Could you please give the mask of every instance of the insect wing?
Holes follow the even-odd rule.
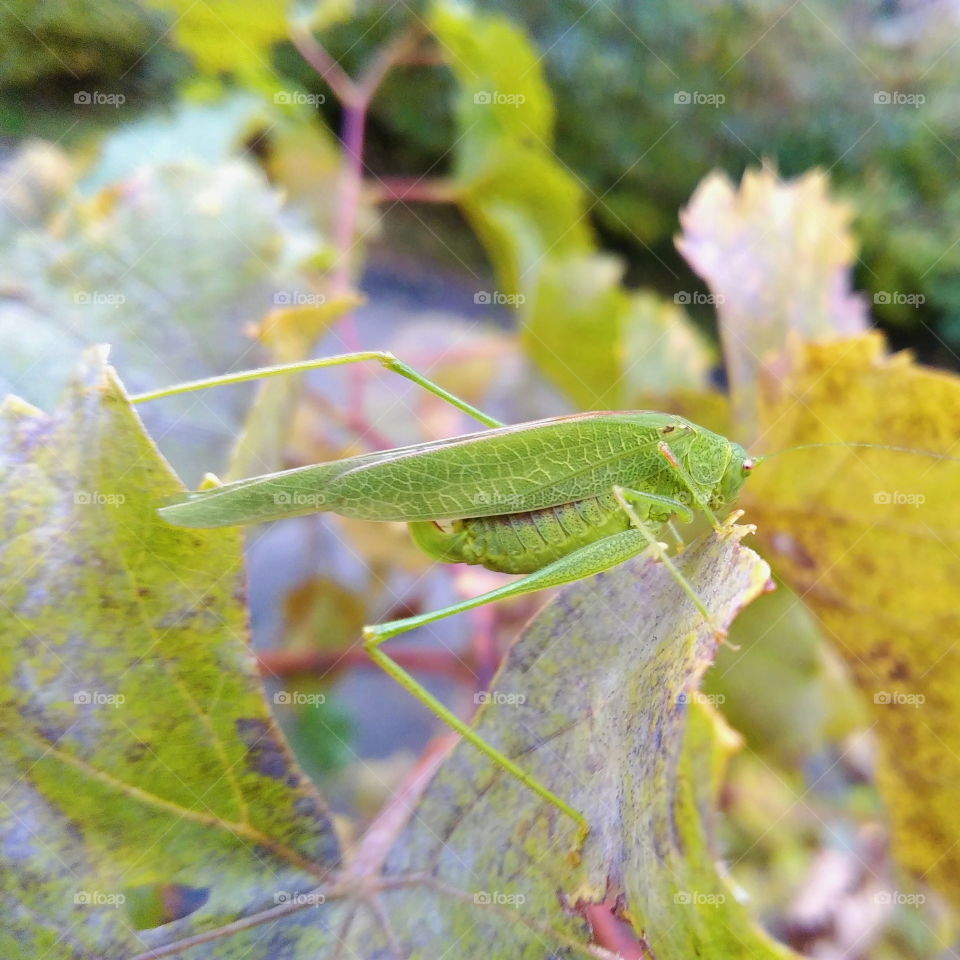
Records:
[[[653,448],[666,425],[687,423],[678,417],[653,412],[591,413],[531,422],[304,467],[240,481],[190,495],[161,509],[162,517],[175,525],[195,527],[228,526],[329,510],[359,519],[405,521],[498,515],[543,508],[596,495],[619,483],[628,485],[642,481],[645,462],[655,474],[663,467]]]

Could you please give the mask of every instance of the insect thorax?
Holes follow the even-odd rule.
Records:
[[[587,544],[627,529],[630,521],[611,493],[535,511],[448,521],[423,521],[409,523],[413,540],[429,555],[440,562],[478,564],[495,571],[518,574],[533,572]],[[657,528],[667,517],[662,509],[639,504],[638,511],[644,520]]]

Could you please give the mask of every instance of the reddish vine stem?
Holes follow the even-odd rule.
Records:
[[[307,673],[323,676],[337,669],[358,667],[373,668],[373,664],[366,652],[359,648],[352,648],[344,651],[306,650],[262,650],[257,657],[259,669],[264,676],[276,677]],[[436,673],[456,679],[472,686],[476,683],[476,676],[469,662],[445,650],[429,650],[407,647],[391,648],[391,657],[408,670]]]
[[[374,202],[383,202],[388,201],[401,202],[451,203],[456,197],[456,190],[452,182],[446,179],[424,179],[416,177],[389,177],[378,179],[376,183],[368,185],[369,195]]]
[[[305,22],[295,22],[291,27],[291,40],[298,51],[328,84],[342,107],[341,140],[343,155],[333,228],[333,242],[337,261],[329,279],[333,297],[349,292],[354,282],[354,249],[357,243],[357,223],[363,188],[365,129],[369,107],[384,78],[393,67],[415,54],[425,31],[419,25],[404,32],[381,49],[359,80],[354,81],[318,41]],[[356,364],[349,371],[349,424],[362,434],[366,423],[363,413],[364,389],[368,371]],[[346,350],[354,352],[361,350],[360,336],[352,310],[339,321],[340,333]]]

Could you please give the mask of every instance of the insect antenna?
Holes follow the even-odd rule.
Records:
[[[901,446],[860,442],[851,442],[840,441],[836,442],[820,442],[800,445],[792,447],[766,455],[751,456],[752,465],[756,465],[787,453],[799,450],[816,448],[837,447],[877,449],[887,451],[913,454],[951,462],[960,462],[960,457],[955,457],[933,451],[922,450]]]

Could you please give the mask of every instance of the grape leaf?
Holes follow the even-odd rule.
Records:
[[[240,533],[190,533],[167,526],[156,514],[156,502],[183,489],[143,431],[111,369],[94,350],[57,413],[48,417],[16,398],[5,401],[0,419],[2,638],[0,777],[6,787],[0,806],[0,842],[7,868],[0,875],[4,917],[0,954],[9,958],[127,956],[145,948],[153,934],[137,931],[122,905],[141,903],[144,887],[188,890],[201,909],[166,928],[182,934],[225,923],[273,899],[274,892],[313,882],[339,860],[338,843],[322,800],[298,771],[270,716],[247,645]]]
[[[866,697],[880,752],[878,780],[892,819],[895,852],[900,861],[960,903],[960,850],[956,845],[958,817],[954,785],[960,775],[960,705],[954,692],[960,682],[960,620],[954,596],[960,577],[960,465],[906,453],[843,447],[792,452],[760,466],[743,498],[776,571],[802,596],[847,664]],[[782,363],[762,381],[761,423],[765,448],[776,451],[796,444],[848,440],[890,444],[956,455],[960,410],[960,377],[914,365],[906,355],[888,355],[878,333],[829,344],[798,345],[786,367]]]
[[[570,821],[513,779],[504,776],[470,745],[459,745],[419,799],[404,794],[360,842],[337,881],[300,894],[300,907],[262,914],[258,925],[229,932],[232,954],[218,942],[193,946],[191,957],[436,957],[542,958],[611,957],[591,943],[584,905],[623,897],[622,910],[659,960],[793,957],[756,928],[713,865],[712,811],[724,761],[736,738],[697,701],[696,686],[715,653],[716,638],[662,565],[642,557],[608,573],[566,587],[535,619],[511,651],[478,721],[479,731],[589,816],[593,828],[575,868],[567,858],[576,830]],[[723,623],[765,588],[769,568],[738,540],[746,528],[736,528],[692,546],[677,561]]]

